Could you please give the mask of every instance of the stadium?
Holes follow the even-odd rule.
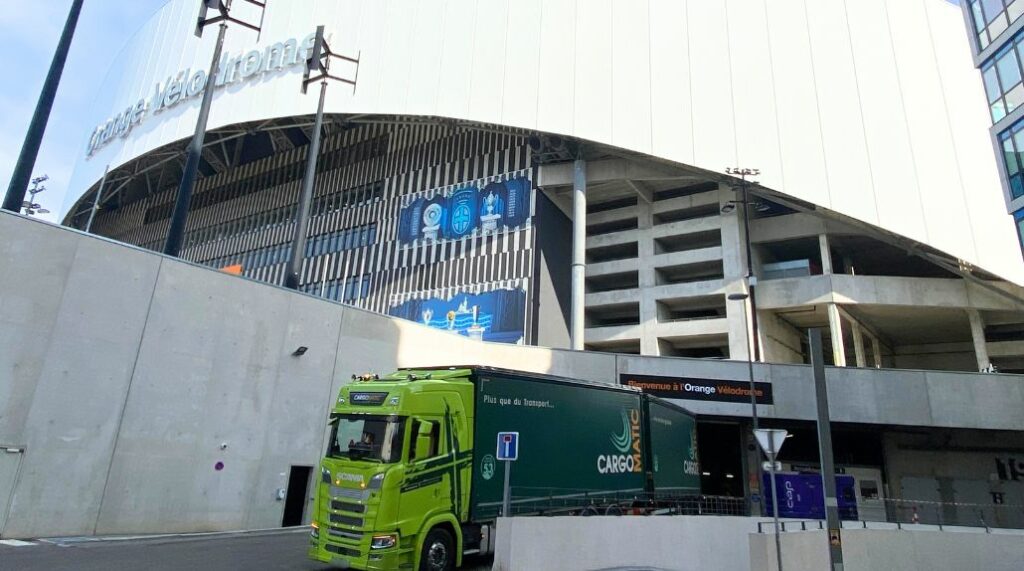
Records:
[[[63,230],[13,215],[0,219],[11,265],[30,243],[59,264],[26,266],[9,288],[13,323],[32,335],[13,334],[8,462],[20,461],[5,536],[254,529],[309,520],[279,503],[304,505],[312,468],[322,456],[325,408],[351,373],[471,361],[639,388],[672,399],[698,415],[702,493],[759,501],[760,456],[750,436],[750,381],[763,425],[790,429],[783,469],[792,473],[818,469],[807,330],[824,329],[837,468],[853,478],[863,519],[894,520],[889,500],[923,500],[946,506],[921,517],[975,524],[979,509],[1024,505],[1020,448],[1024,346],[1024,265],[1012,217],[1006,214],[984,91],[960,8],[942,0],[872,2],[692,1],[270,1],[259,32],[231,25],[217,75],[207,76],[214,35],[195,36],[198,1],[171,0],[109,60],[81,145]],[[299,295],[278,287],[283,281],[317,104],[317,90],[301,91],[305,61],[315,28],[324,26],[332,50],[353,59],[329,86]],[[210,86],[216,90],[180,261],[138,249],[162,251],[201,96]],[[1000,508],[998,525],[1019,525],[1020,512]],[[72,487],[47,475],[76,469]],[[572,273],[584,275],[574,300]],[[66,507],[88,503],[72,520]]]
[[[557,347],[569,345],[570,304],[569,269],[574,224],[586,230],[585,348],[622,353],[744,359],[751,344],[759,361],[806,362],[802,330],[828,326],[833,364],[959,370],[1020,370],[1020,291],[1024,270],[1012,220],[1002,210],[998,169],[988,147],[984,96],[956,7],[935,1],[840,10],[826,3],[725,5],[674,2],[530,3],[481,8],[457,3],[379,4],[305,1],[270,6],[259,34],[239,26],[228,34],[182,258],[279,284],[283,277],[316,99],[299,88],[316,25],[325,25],[333,50],[359,60],[337,73],[358,81],[328,88],[325,135],[300,286],[303,291],[376,311],[495,340]],[[97,206],[92,232],[157,251],[163,244],[214,38],[195,38],[196,3],[174,0],[163,7],[113,61],[94,105],[96,127],[76,168],[73,187],[82,189],[64,224],[83,229]],[[574,221],[572,193],[575,160],[585,163],[585,215]],[[748,243],[756,304],[728,302],[727,294],[744,291]],[[734,167],[759,170],[744,202]],[[882,29],[883,50],[873,38]]]

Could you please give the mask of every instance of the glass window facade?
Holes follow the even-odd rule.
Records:
[[[1014,215],[1015,225],[1017,229],[1019,242],[1021,246],[1023,253],[1024,251],[1024,208],[1015,212]]]
[[[999,134],[999,143],[1002,151],[1011,197],[1015,199],[1024,195],[1024,120],[1021,120]]]
[[[970,0],[970,9],[980,50],[986,49],[1002,33],[1024,13],[1024,0]]]
[[[1024,104],[1024,83],[1022,79],[1024,72],[1022,65],[1024,61],[1024,33],[1020,33],[981,67],[985,87],[990,107],[990,111],[993,122],[997,122],[1019,107]]]

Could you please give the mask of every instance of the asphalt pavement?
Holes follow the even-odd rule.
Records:
[[[24,545],[13,546],[0,541],[0,571],[136,571],[232,570],[245,571],[272,570],[318,571],[332,568],[307,559],[308,528],[274,531],[119,539],[70,538],[26,541]],[[491,560],[484,558],[467,558],[462,569],[473,571],[490,570]]]

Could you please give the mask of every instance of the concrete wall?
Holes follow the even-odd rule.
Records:
[[[747,537],[755,534],[758,519],[741,517],[694,516],[617,517],[613,516],[588,517],[547,517],[499,519],[494,567],[494,571],[532,571],[542,569],[557,569],[561,571],[583,571],[625,566],[649,567],[684,571],[720,570],[745,571],[750,569],[750,557],[745,545]]]
[[[954,571],[975,570],[998,571],[1019,571],[1024,565],[1024,538],[1018,533],[1007,534],[975,532],[956,532],[856,529],[849,529],[842,532],[844,571]],[[829,568],[826,531],[784,533],[781,537],[784,570],[789,571],[818,571]],[[753,534],[750,538],[750,571],[767,571],[776,569],[774,536],[769,534]]]
[[[0,213],[0,316],[0,446],[25,448],[2,535],[10,537],[210,530],[278,526],[284,504],[273,499],[292,465],[316,465],[323,449],[325,419],[332,396],[353,372],[388,371],[400,366],[480,363],[614,383],[621,372],[745,380],[746,363],[612,355],[484,343],[226,274],[7,213]],[[828,369],[833,420],[847,422],[989,429],[1024,430],[1024,379],[1016,376],[857,369]],[[774,384],[776,405],[761,407],[763,416],[810,420],[814,414],[809,366],[757,366],[755,375]],[[744,417],[749,411],[743,404],[688,401],[680,403],[700,414]],[[310,348],[302,358],[290,355],[299,345]]]

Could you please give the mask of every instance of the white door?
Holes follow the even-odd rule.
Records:
[[[886,521],[886,515],[884,490],[882,484],[882,477],[881,470],[876,468],[851,468],[843,469],[847,475],[853,476],[855,483],[855,489],[859,519],[863,521]]]
[[[20,448],[6,447],[0,447],[0,537],[4,537],[3,532],[8,514],[11,500],[22,455],[22,451]]]

